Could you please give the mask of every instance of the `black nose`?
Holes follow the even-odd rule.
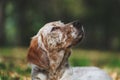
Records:
[[[72,21],[73,26],[77,28],[77,29],[81,29],[82,27],[82,23],[79,21],[74,21],[73,23]]]

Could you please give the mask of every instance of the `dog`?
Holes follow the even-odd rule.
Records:
[[[27,59],[32,68],[31,75],[32,80],[112,80],[110,76],[100,69],[96,67],[70,67],[69,64],[68,59],[71,54],[71,47],[79,43],[83,38],[85,33],[82,25],[80,22],[81,21],[76,21],[65,24],[63,22],[59,21],[56,21],[48,23],[41,28],[37,34],[33,37],[32,38],[28,52]]]

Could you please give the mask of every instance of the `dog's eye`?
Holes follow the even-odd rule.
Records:
[[[51,31],[54,31],[60,29],[60,27],[53,27]]]

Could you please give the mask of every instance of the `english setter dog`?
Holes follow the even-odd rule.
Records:
[[[68,61],[68,59],[71,53],[71,47],[77,44],[81,41],[84,35],[84,30],[80,22],[78,21],[76,21],[65,24],[60,21],[54,21],[56,22],[52,22],[48,23],[40,29],[38,33],[32,38],[28,53],[27,58],[28,62],[31,64],[32,70],[31,74],[32,80],[112,80],[106,73],[98,68],[94,67],[70,67]]]

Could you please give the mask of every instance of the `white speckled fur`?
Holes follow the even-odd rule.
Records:
[[[112,78],[110,78],[110,77],[107,73],[100,69],[96,67],[72,67],[73,72],[72,70],[71,72],[71,69],[66,69],[66,70],[63,76],[60,80],[112,80]]]
[[[59,80],[112,80],[112,78],[104,71],[96,67],[73,67],[66,69],[61,79]],[[34,74],[33,77],[34,75],[34,79],[32,80],[47,80],[46,76],[47,77],[45,74],[44,74],[40,72],[36,72],[38,71],[34,72],[33,71],[36,71],[33,69],[38,68],[38,69],[40,68],[33,64],[32,65],[32,74]]]
[[[98,68],[94,67],[73,67],[71,68],[65,69],[65,71],[61,79],[59,80],[112,80],[108,74],[107,74],[102,70]],[[43,50],[47,51],[47,49],[45,47],[44,43],[43,43],[41,38],[41,34],[45,36],[42,37],[48,36],[48,34],[51,30],[53,28],[52,22],[47,24],[42,28],[40,29],[36,36],[32,37],[34,38],[38,37],[38,42],[39,48],[40,46]],[[32,80],[50,80],[48,79],[47,79],[47,75],[46,75],[38,70],[39,69],[41,68],[33,64],[31,64],[32,70]],[[59,38],[57,39],[55,40],[57,41],[55,41],[50,38],[52,40],[47,40],[49,41],[48,44],[51,44],[52,43],[53,48],[56,44],[56,42],[64,41],[63,42],[65,43],[63,44],[67,44],[64,42],[67,38],[67,36],[65,36],[65,37],[62,41],[62,33],[58,31],[59,35],[58,34]],[[57,22],[53,22],[55,25],[60,26],[64,26],[65,24],[60,21],[55,21]],[[62,53],[66,53],[64,51],[60,51],[58,56],[61,56],[65,55]],[[74,37],[76,37],[76,33],[75,33],[76,31],[70,34]],[[57,62],[56,60],[57,64],[61,64],[58,62],[63,60],[62,59],[58,59],[59,61]],[[51,63],[54,63],[54,61],[52,62],[51,60]],[[84,32],[83,26],[82,29]],[[73,27],[72,25],[71,27]]]

